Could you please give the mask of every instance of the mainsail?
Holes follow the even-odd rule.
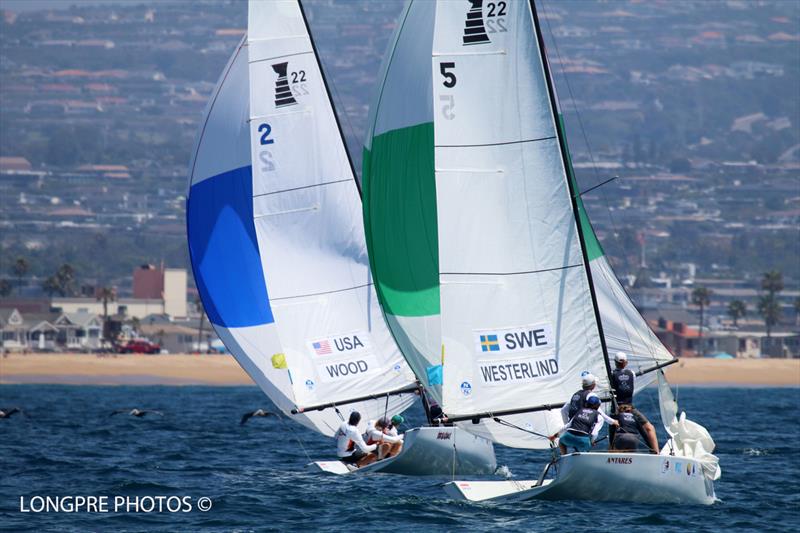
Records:
[[[614,275],[586,216],[569,160],[563,126],[532,6],[527,2],[489,2],[468,0],[447,2],[413,2],[408,5],[386,61],[381,88],[373,107],[364,160],[364,211],[373,272],[389,323],[416,374],[443,386],[438,396],[447,415],[459,418],[530,409],[567,400],[579,385],[579,374],[586,369],[601,378],[598,389],[608,391],[608,365],[605,352],[625,351],[634,371],[672,359],[633,306]],[[553,409],[499,417],[513,428],[490,422],[463,426],[498,442],[519,447],[547,447],[543,436],[560,427],[560,415]],[[649,376],[638,380],[638,390],[652,380]]]
[[[383,320],[371,280],[362,225],[359,192],[303,13],[296,0],[249,3],[248,36],[241,42],[225,70],[209,104],[192,163],[187,204],[187,231],[195,278],[210,321],[225,344],[251,377],[284,413],[332,404],[347,403],[346,410],[358,410],[367,418],[404,410],[415,400],[413,393],[351,403],[354,399],[414,388],[416,380],[397,348]],[[328,408],[289,416],[323,434],[332,435],[342,420],[338,408]]]

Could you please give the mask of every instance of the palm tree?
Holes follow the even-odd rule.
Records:
[[[769,271],[771,272],[764,273],[761,282],[761,288],[773,296],[780,292],[784,289],[784,285],[782,273],[778,271]]]
[[[738,319],[743,318],[747,312],[747,308],[745,302],[738,300],[734,300],[729,303],[727,311],[728,315],[732,318],[734,323],[734,327],[738,327]]]
[[[200,314],[200,319],[198,331],[198,347],[197,345],[198,352],[202,353],[201,347],[203,330],[205,314],[201,299],[199,297],[196,297],[194,302],[196,307]]]
[[[783,290],[784,285],[782,273],[778,271],[771,271],[763,274],[761,285],[762,290],[768,293],[759,298],[758,309],[760,315],[764,318],[766,327],[767,337],[771,337],[771,333],[772,327],[778,324],[781,314],[781,308],[776,295]]]
[[[108,303],[115,301],[117,297],[116,288],[112,287],[102,287],[97,290],[96,296],[98,301],[102,301],[103,307],[103,336],[104,342],[110,335],[109,329],[110,325],[108,319]]]
[[[46,278],[42,284],[42,289],[47,293],[50,298],[52,298],[54,294],[60,292],[60,287],[57,279],[55,276],[51,276]]]
[[[780,305],[775,297],[771,295],[764,295],[759,298],[758,307],[758,312],[765,320],[767,337],[770,338],[772,327],[774,326],[779,322],[781,314],[781,309]]]
[[[698,340],[702,355],[705,355],[705,348],[703,344],[704,310],[710,303],[711,290],[705,287],[695,287],[691,295],[691,300],[693,304],[699,306],[700,315],[699,338]]]
[[[19,295],[21,290],[22,282],[22,278],[29,272],[30,266],[27,260],[23,257],[18,257],[12,266],[12,273],[16,276],[17,280],[17,294]]]
[[[72,294],[75,280],[75,272],[73,267],[66,263],[60,266],[56,272],[55,277],[59,287],[59,293],[63,296]]]
[[[800,327],[800,297],[797,297],[794,302],[794,305],[793,305],[796,316],[796,326]]]

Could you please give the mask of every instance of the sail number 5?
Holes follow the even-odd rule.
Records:
[[[440,72],[444,79],[442,83],[444,87],[450,89],[455,87],[457,83],[457,77],[453,71],[455,68],[455,62],[440,62]],[[443,117],[447,120],[451,120],[456,117],[454,112],[455,104],[455,97],[451,94],[441,94],[438,99],[445,105],[442,105],[441,109]]]
[[[456,86],[457,80],[456,75],[452,72],[448,72],[448,69],[455,69],[455,62],[441,62],[440,65],[440,72],[445,79],[443,86],[447,88],[452,88]]]

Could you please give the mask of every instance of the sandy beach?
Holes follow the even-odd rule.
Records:
[[[0,383],[15,383],[117,385],[253,385],[252,381],[230,355],[110,355],[58,354],[10,354],[0,359]],[[800,387],[800,359],[748,359],[728,360],[687,358],[669,367],[667,373],[670,382],[677,385],[700,386],[767,386]]]

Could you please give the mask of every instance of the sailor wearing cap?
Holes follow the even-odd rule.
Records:
[[[586,452],[590,451],[605,421],[614,426],[619,426],[618,422],[609,417],[599,409],[601,402],[600,398],[594,393],[589,393],[586,397],[586,405],[580,408],[565,426],[557,433],[550,437],[551,441],[559,436],[559,448],[562,454],[566,454],[568,448],[573,448],[579,452]]]
[[[369,423],[364,438],[368,445],[374,444],[378,444],[378,455],[379,459],[384,459],[398,454],[402,448],[403,442],[403,434],[398,434],[397,427],[404,422],[404,418],[400,415],[395,415],[390,419],[384,417]]]
[[[578,411],[581,408],[585,406],[586,397],[595,389],[597,378],[588,371],[584,371],[581,375],[582,389],[573,394],[569,402],[564,405],[561,410],[562,421],[566,424]]]
[[[627,364],[627,357],[625,353],[621,352],[617,352],[614,359],[616,368],[612,372],[610,377],[611,387],[615,394],[618,405],[627,404],[632,404],[634,389],[635,373],[631,370],[626,368]]]

